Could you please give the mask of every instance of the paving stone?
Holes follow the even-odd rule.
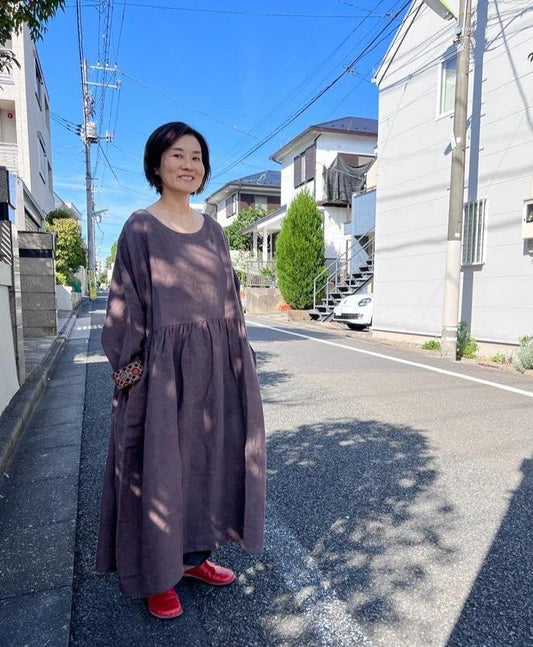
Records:
[[[2,486],[0,505],[0,524],[2,528],[2,534],[6,536],[13,535],[21,530],[42,525],[75,519],[77,507],[78,485],[78,479],[71,477],[59,477],[61,478],[49,479],[19,484],[11,483],[9,479],[4,479]]]
[[[51,449],[41,448],[35,445],[29,445],[22,451],[18,451],[11,464],[8,472],[13,483],[20,483],[26,481],[35,481],[50,478],[56,478],[62,476],[77,476],[79,467],[79,447],[70,445]]]
[[[55,647],[68,644],[69,636],[69,626],[64,621],[70,612],[72,595],[70,586],[65,586],[57,589],[8,598],[0,601],[0,625],[2,629],[2,646],[7,647]]]
[[[23,529],[16,533],[2,533],[0,537],[0,578],[2,585],[0,596],[6,597],[71,585],[73,572],[73,554],[72,549],[75,533],[75,521],[71,520]]]

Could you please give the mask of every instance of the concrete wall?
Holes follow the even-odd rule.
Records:
[[[442,60],[453,52],[454,24],[443,21],[423,5],[384,77],[380,78],[377,203],[376,208],[375,305],[374,328],[388,331],[440,335],[442,315],[451,149],[452,115],[438,116],[439,74]],[[532,67],[527,58],[533,38],[533,8],[529,2],[519,0],[513,3],[495,2],[474,4],[473,64],[470,77],[468,145],[465,201],[487,199],[487,220],[485,262],[480,266],[463,268],[461,318],[470,322],[472,334],[482,340],[516,343],[519,336],[533,333],[533,247],[521,238],[523,201],[533,196],[533,175],[528,152],[533,148],[533,87],[530,82]]]
[[[272,287],[261,288],[257,287],[246,287],[246,312],[249,314],[262,314],[278,312],[277,307],[279,303],[283,300],[278,288]]]
[[[12,269],[10,265],[0,262],[0,330],[2,333],[0,336],[0,373],[1,377],[0,400],[0,414],[19,388],[14,340],[13,337],[13,328],[11,318],[11,310],[9,289],[12,287]]]
[[[55,287],[55,274],[53,254],[53,237],[52,233],[19,232],[19,249],[22,295],[22,309],[24,337],[39,337],[57,334],[57,321]]]

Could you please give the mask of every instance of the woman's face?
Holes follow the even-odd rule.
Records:
[[[194,135],[185,135],[178,139],[162,154],[160,166],[157,172],[161,179],[163,191],[168,190],[191,194],[196,192],[201,185],[205,172],[202,157],[200,144]]]

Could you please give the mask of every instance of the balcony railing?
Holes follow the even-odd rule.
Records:
[[[0,166],[4,166],[10,171],[17,174],[18,158],[17,145],[15,144],[0,142]]]

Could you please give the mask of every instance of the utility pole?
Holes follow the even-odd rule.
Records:
[[[82,88],[84,121],[82,133],[82,140],[84,144],[85,154],[86,209],[87,213],[88,272],[89,284],[89,297],[92,302],[97,297],[96,282],[95,233],[94,229],[95,221],[93,182],[91,171],[91,154],[90,147],[101,139],[98,135],[96,123],[93,119],[94,115],[94,98],[89,89],[89,85],[110,87],[114,89],[119,89],[120,85],[115,85],[95,83],[88,80],[87,61],[82,59]],[[116,72],[117,67],[98,66],[90,66],[95,69]],[[111,135],[107,134],[102,139],[111,142]]]
[[[457,360],[457,331],[458,327],[461,263],[461,244],[464,202],[465,155],[466,143],[468,91],[470,58],[471,0],[460,0],[458,21],[457,62],[454,115],[454,146],[452,151],[447,241],[446,250],[446,265],[444,281],[444,300],[441,345],[441,356],[452,361]]]
[[[93,101],[92,94],[88,91],[87,64],[85,58],[82,62],[82,89],[84,116],[84,121],[82,133],[82,139],[84,144],[85,154],[86,209],[87,213],[88,272],[89,282],[89,297],[91,301],[96,299],[95,253],[94,244],[94,223],[93,219],[94,205],[93,188],[91,170],[91,155],[90,146],[97,141],[96,132],[96,125],[91,119],[94,114]]]

